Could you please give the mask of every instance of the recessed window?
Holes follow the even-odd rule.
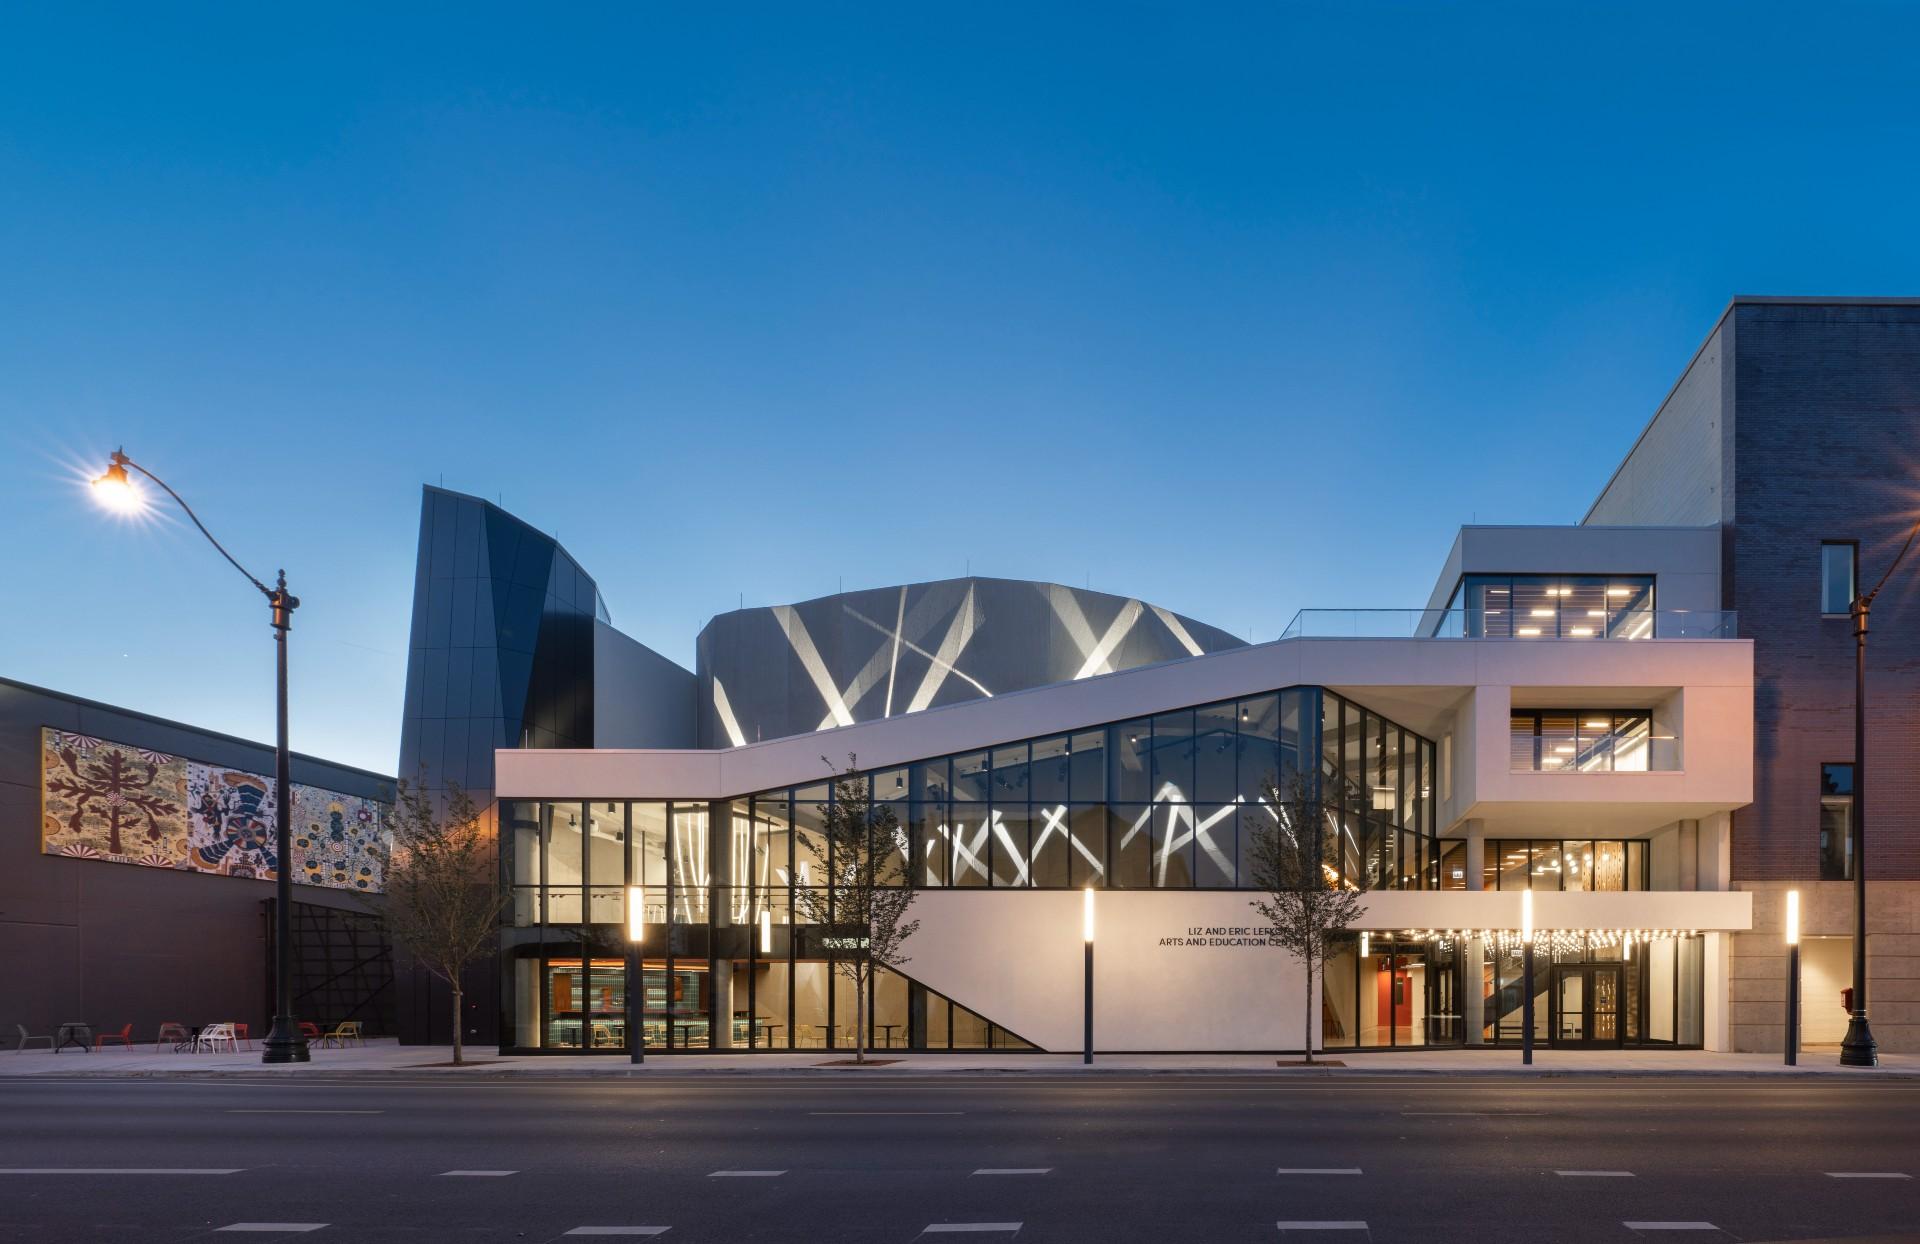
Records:
[[[1821,547],[1821,614],[1843,616],[1849,614],[1856,594],[1856,575],[1857,545],[1852,542],[1824,542]]]
[[[1821,779],[1819,825],[1821,880],[1850,880],[1852,873],[1852,829],[1854,810],[1854,769],[1851,763],[1830,763],[1821,765]]]

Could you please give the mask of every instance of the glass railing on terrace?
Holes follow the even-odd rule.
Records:
[[[1423,638],[1624,640],[1647,639],[1737,639],[1736,611],[1532,609],[1527,616],[1516,616],[1513,611],[1484,609],[1302,609],[1295,616],[1280,638]]]

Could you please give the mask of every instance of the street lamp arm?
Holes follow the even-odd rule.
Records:
[[[1869,605],[1886,584],[1915,543],[1916,536],[1920,536],[1920,522],[1916,522],[1897,556],[1877,584],[1860,599]]]
[[[274,594],[273,590],[248,571],[217,540],[184,499],[162,479],[117,449],[112,456],[112,461],[118,465],[136,470],[166,492],[180,507],[210,544],[261,593],[271,599]]]

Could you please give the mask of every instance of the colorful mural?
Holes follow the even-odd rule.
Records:
[[[276,804],[273,782],[267,777],[50,728],[42,731],[42,850],[47,854],[261,879],[277,877],[274,835]],[[291,786],[294,882],[375,893],[381,890],[388,804],[301,784]]]

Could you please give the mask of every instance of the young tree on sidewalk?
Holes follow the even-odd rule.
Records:
[[[1271,943],[1290,953],[1305,968],[1304,1046],[1306,1063],[1313,1063],[1313,1018],[1316,1007],[1317,979],[1323,972],[1328,937],[1347,929],[1365,908],[1359,891],[1343,887],[1335,870],[1326,866],[1321,849],[1323,806],[1311,781],[1296,773],[1290,777],[1283,792],[1272,777],[1264,782],[1264,810],[1271,814],[1260,818],[1248,841],[1255,885],[1263,894],[1250,903],[1265,921]]]
[[[474,802],[457,783],[436,794],[425,789],[423,780],[410,784],[402,779],[398,788],[380,910],[393,945],[451,987],[454,1065],[463,1063],[463,972],[496,953],[500,920],[508,900],[495,881],[490,840]]]
[[[792,899],[800,921],[823,928],[833,970],[852,985],[855,1001],[856,1064],[866,1062],[867,1006],[871,983],[880,967],[898,968],[910,961],[901,948],[918,929],[919,921],[906,918],[916,895],[911,867],[911,842],[890,805],[872,801],[868,779],[857,772],[857,758],[850,754],[845,772],[822,759],[835,776],[822,834],[801,839],[814,858],[822,883],[796,888]]]

